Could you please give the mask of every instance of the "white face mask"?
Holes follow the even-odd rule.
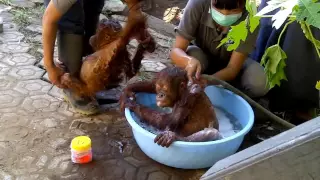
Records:
[[[226,26],[224,27],[230,26],[235,23],[235,22],[241,18],[242,14],[242,12],[237,14],[235,14],[225,15],[216,10],[216,9],[212,7],[212,4],[210,9],[211,15],[212,17],[215,22],[222,26]]]

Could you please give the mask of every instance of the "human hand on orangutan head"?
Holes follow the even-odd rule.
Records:
[[[186,67],[185,68],[185,69],[187,73],[188,78],[190,82],[195,82],[193,81],[198,80],[200,79],[202,67],[200,61],[192,57],[188,57],[188,62]]]

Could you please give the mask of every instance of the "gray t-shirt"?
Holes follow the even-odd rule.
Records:
[[[189,0],[186,6],[181,20],[179,26],[175,28],[175,32],[186,39],[190,41],[195,41],[195,44],[207,53],[209,53],[215,57],[218,57],[219,59],[229,61],[232,52],[227,51],[225,46],[221,46],[218,50],[217,47],[222,39],[226,36],[226,34],[218,31],[216,22],[212,18],[210,12],[210,6],[211,0]],[[240,52],[246,54],[251,53],[254,48],[259,29],[258,27],[252,34],[249,31],[246,41],[241,43],[235,51]],[[235,25],[244,20],[247,15],[246,11],[242,16],[234,25]]]
[[[65,14],[72,6],[74,4],[78,1],[76,0],[52,0],[55,6],[61,14]]]

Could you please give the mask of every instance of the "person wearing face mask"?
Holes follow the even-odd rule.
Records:
[[[252,97],[260,97],[265,95],[268,91],[266,84],[266,76],[262,67],[259,63],[247,57],[253,51],[259,29],[258,27],[253,33],[248,32],[247,38],[245,42],[242,41],[236,50],[232,51],[227,51],[227,44],[217,48],[217,47],[230,30],[230,26],[234,26],[246,19],[248,13],[245,9],[245,0],[189,0],[185,8],[180,22],[177,28],[175,28],[176,36],[176,40],[170,55],[173,63],[177,66],[186,69],[190,82],[194,78],[199,78],[201,73],[212,75],[220,79],[231,83]]]

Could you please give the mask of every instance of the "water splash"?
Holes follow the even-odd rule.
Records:
[[[219,123],[219,130],[223,138],[226,138],[231,136],[237,133],[242,130],[243,127],[242,126],[238,120],[231,114],[222,108],[218,107],[214,107],[216,115],[218,119]],[[134,119],[141,127],[150,132],[157,135],[157,133],[158,135],[161,131],[154,127],[142,122],[138,116],[137,116],[133,113],[132,115]],[[148,106],[155,110],[170,113],[172,110],[172,108],[160,108],[155,104],[150,106]]]

